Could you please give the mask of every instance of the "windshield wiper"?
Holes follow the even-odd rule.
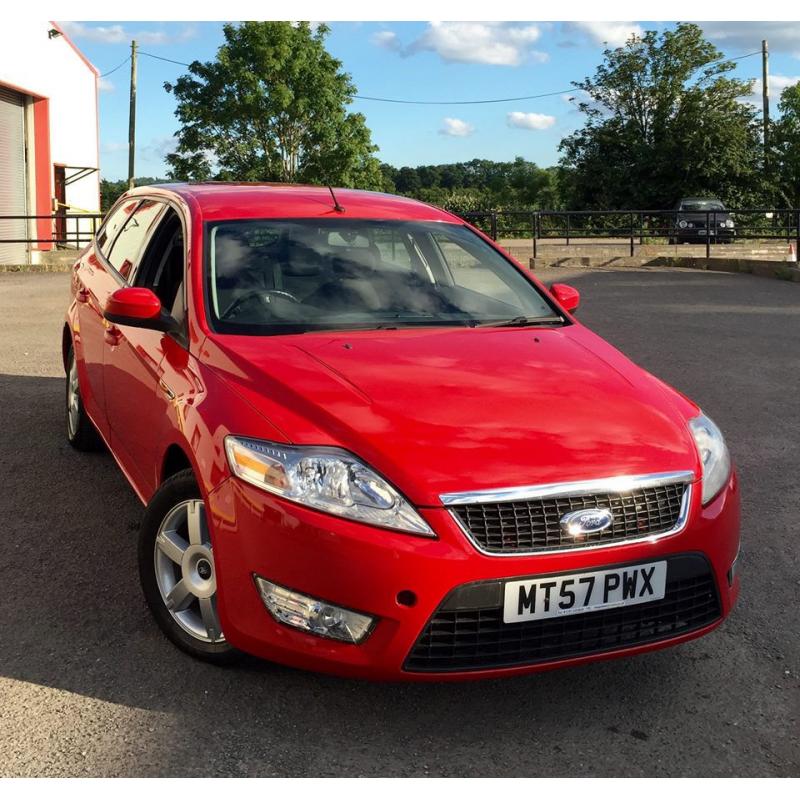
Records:
[[[483,322],[476,322],[474,327],[520,327],[539,326],[557,324],[564,324],[564,318],[560,316],[536,317],[518,316],[513,318]]]

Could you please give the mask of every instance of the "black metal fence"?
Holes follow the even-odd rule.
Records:
[[[49,243],[58,247],[67,247],[82,248],[92,240],[103,218],[103,214],[83,213],[56,213],[48,215],[0,215],[0,222],[24,220],[28,235],[17,238],[11,238],[0,235],[0,244],[36,244]],[[41,236],[41,227],[46,228],[49,235]],[[47,220],[48,224],[43,226],[39,224],[43,220]],[[30,235],[31,230],[36,231],[35,235]]]
[[[706,257],[710,257],[711,245],[744,240],[778,240],[795,243],[796,252],[800,251],[800,209],[782,209],[759,208],[696,212],[669,210],[524,211],[520,210],[466,212],[458,215],[494,239],[530,239],[534,258],[540,244],[559,244],[567,246],[573,244],[608,246],[627,246],[632,257],[636,247],[647,244],[672,244],[691,242],[705,246]]]
[[[711,246],[715,244],[750,240],[795,242],[795,253],[800,257],[800,209],[759,209],[692,212],[692,227],[681,227],[681,220],[688,213],[674,210],[603,210],[581,211],[517,210],[464,212],[458,215],[494,239],[529,239],[534,258],[540,244],[568,245],[626,246],[631,256],[635,255],[636,247],[648,244],[691,242],[705,246],[706,257],[710,257]],[[0,234],[0,243],[51,244],[57,247],[81,248],[92,240],[103,218],[102,214],[78,213],[57,213],[49,215],[0,215],[0,222],[7,220],[26,220],[26,230],[38,229],[40,220],[47,220],[48,237],[30,236],[7,239]],[[725,224],[728,219],[733,220],[733,228]]]

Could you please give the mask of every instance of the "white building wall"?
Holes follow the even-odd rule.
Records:
[[[64,35],[48,39],[48,32],[54,25],[47,21],[36,22],[18,18],[11,24],[0,24],[0,82],[14,87],[23,92],[30,92],[49,98],[50,140],[50,195],[54,194],[52,172],[54,164],[63,164],[69,167],[99,167],[97,88],[97,73],[76,51]],[[99,211],[99,173],[95,172],[66,187],[67,204],[89,211]],[[34,165],[33,153],[29,153],[29,164]],[[67,169],[67,179],[74,170]]]

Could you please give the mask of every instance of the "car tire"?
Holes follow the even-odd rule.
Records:
[[[73,347],[70,343],[67,355],[66,395],[66,420],[67,440],[74,449],[83,452],[97,451],[102,448],[102,440],[94,425],[88,416],[82,403],[77,365]]]
[[[138,554],[140,581],[147,605],[165,636],[180,649],[196,658],[219,665],[233,664],[242,655],[225,640],[216,609],[216,574],[204,503],[197,481],[191,469],[186,469],[167,479],[155,493],[146,508],[139,535]]]

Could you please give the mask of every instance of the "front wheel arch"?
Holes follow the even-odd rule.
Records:
[[[161,467],[158,479],[159,486],[174,475],[185,470],[191,470],[196,475],[192,461],[184,449],[179,444],[173,443],[167,447],[161,461]]]

